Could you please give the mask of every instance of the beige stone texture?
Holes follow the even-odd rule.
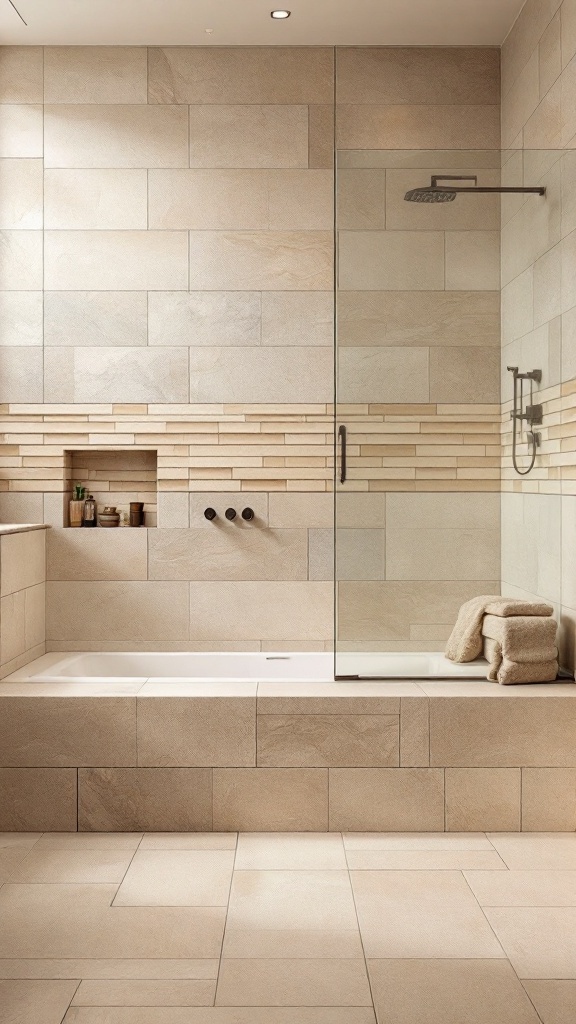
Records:
[[[0,53],[0,94],[3,104],[34,104],[43,102],[43,47],[21,46],[2,46]]]
[[[484,103],[498,104],[500,99],[499,82],[500,55],[497,47],[428,47],[338,47],[338,102],[346,104],[445,103],[449,104]]]
[[[143,829],[159,832],[164,829],[186,831],[203,831],[212,829],[212,772],[207,768],[88,768],[79,770],[78,827],[82,832],[102,832],[108,830],[122,832]]]
[[[125,291],[54,291],[44,293],[44,345],[49,346],[91,346],[104,347],[108,345],[133,347],[146,344],[147,310],[146,293]]]
[[[323,582],[216,582],[190,583],[190,640],[246,639],[298,641],[329,639],[332,634],[331,584]],[[154,584],[153,586],[179,586],[184,584]],[[219,616],[214,618],[214,608],[219,608]]]
[[[333,52],[331,48],[305,47],[213,47],[207,48],[171,47],[167,48],[151,48],[149,52],[149,99],[150,103],[227,104],[282,104],[333,103]]]
[[[238,530],[224,519],[210,534],[194,529],[166,532],[160,529],[149,536],[148,575],[151,580],[268,580],[304,580],[307,576],[307,536],[304,530]]]
[[[28,532],[3,536],[0,541],[0,594],[4,596],[44,582],[45,578],[45,542],[46,532],[42,530]]]
[[[130,864],[133,854],[128,850],[81,850],[45,849],[32,849],[25,859],[14,872],[12,878],[13,882],[34,883],[113,883],[120,884]]]
[[[332,526],[333,520],[333,499],[331,495],[310,493],[306,494],[270,493],[268,500],[269,504],[269,526],[277,528],[327,528]],[[343,500],[345,496],[341,494],[338,498]]]
[[[576,1012],[576,981],[540,980],[530,980],[524,982],[524,986],[542,1020],[546,1021],[550,1024],[570,1024]]]
[[[190,167],[218,168],[223,167],[308,167],[308,111],[305,105],[273,104],[238,104],[198,104],[190,106]],[[309,166],[325,166],[323,163]],[[332,106],[328,108],[332,115]]]
[[[499,324],[499,292],[465,291],[349,291],[340,289],[337,297],[338,313],[338,346],[362,345],[423,346],[492,346],[498,348],[500,343]]]
[[[330,770],[330,829],[352,831],[436,831],[444,828],[444,784],[443,771],[423,768],[335,768]]]
[[[38,160],[1,159],[0,164],[0,228],[5,229],[29,229],[42,228],[42,162]]]
[[[303,347],[217,347],[190,349],[190,400],[197,403],[238,401],[252,404],[268,402],[282,404],[289,400],[307,403],[315,401],[328,402],[333,392],[333,350],[327,346]]]
[[[427,402],[429,395],[429,362],[428,349],[421,347],[365,347],[355,346],[338,349],[338,374],[339,398],[343,403],[404,402],[410,401]]]
[[[114,640],[187,640],[189,629],[188,584],[175,582],[102,582],[50,582],[47,586],[47,640],[76,640],[97,642],[104,651],[108,649],[108,642]]]
[[[445,403],[464,402],[492,404],[498,402],[500,397],[498,352],[495,348],[479,347],[439,347],[430,349],[430,398],[432,402]]]
[[[572,871],[516,870],[495,873],[488,871],[467,871],[466,876],[467,881],[481,906],[497,907],[576,906],[576,877]]]
[[[328,831],[328,770],[321,768],[316,769],[264,768],[215,768],[214,773],[214,829],[224,831],[239,830],[251,832],[265,831],[286,832]]]
[[[0,828],[6,831],[25,832],[33,827],[42,830],[52,830],[75,831],[77,827],[77,773],[75,768],[27,768],[0,768]]]
[[[110,104],[147,103],[147,55],[145,47],[97,46],[61,46],[57,47],[46,47],[44,53],[44,101],[49,104],[63,103]]]
[[[31,1024],[60,1024],[72,999],[77,985],[77,981],[51,980],[0,980],[0,1021],[4,1024],[20,1017]]]
[[[523,768],[522,773],[522,830],[528,832],[572,832],[576,830],[576,770],[569,768]]]
[[[46,105],[44,118],[45,166],[49,168],[99,168],[184,167],[188,166],[188,125],[187,106],[158,106],[142,104],[88,104]],[[43,155],[31,153],[22,155]]]
[[[82,1014],[83,1010],[75,1011],[72,1007],[105,1007],[104,1013],[110,1013],[109,1007],[158,1007],[157,1013],[163,1015],[170,1012],[168,1007],[213,1006],[216,984],[215,980],[199,980],[116,980],[98,981],[86,980],[82,981],[72,1001],[70,1013],[78,1013]]]
[[[153,345],[172,346],[176,345],[194,348],[202,346],[256,346],[260,345],[261,325],[261,296],[255,292],[209,292],[157,291],[148,294],[148,344]]]
[[[138,763],[143,766],[158,767],[188,767],[248,767],[256,765],[256,699],[248,697],[202,696],[198,698],[155,695],[141,698],[138,704],[137,734],[138,738]]]
[[[224,959],[219,977],[216,999],[216,1006],[300,1006],[372,1006],[365,964],[359,959],[341,960],[317,959],[296,960]]]
[[[2,290],[35,290],[42,287],[42,268],[43,264],[42,243],[42,232],[37,230],[19,230],[1,230],[0,235],[0,280]]]
[[[262,344],[273,346],[333,346],[334,324],[333,295],[329,292],[279,292],[262,292]]]
[[[44,203],[45,223],[46,229],[144,229],[148,228],[147,205],[147,177],[145,169],[100,169],[96,170],[80,169],[47,169],[44,176]]]
[[[401,697],[400,708],[400,758],[399,763],[401,767],[427,767],[429,763],[429,714],[428,701],[417,697]]]
[[[326,103],[324,104],[309,104],[308,109],[308,167],[332,168],[334,164],[334,108],[332,104]]]
[[[238,837],[238,844],[236,852],[235,870],[329,870],[346,868],[346,859],[341,835],[326,833],[241,833]]]
[[[395,149],[499,149],[500,110],[497,105],[479,104],[467,105],[425,103],[421,104],[371,104],[361,105],[340,103],[337,108],[336,135],[338,149],[346,150],[369,149],[382,149],[388,147],[393,139]]]
[[[10,104],[2,103],[0,107],[0,156],[12,158],[43,158],[43,109],[41,105],[31,104]]]
[[[442,1024],[451,1018],[466,1020],[467,1024],[487,1024],[492,1020],[504,1019],[509,1024],[538,1024],[539,1019],[530,999],[509,964],[495,959],[430,959],[426,960],[388,959],[368,961],[369,975],[377,1012],[388,1013],[397,1024],[412,1024],[424,1011],[430,1024]]]
[[[489,922],[518,976],[522,979],[536,978],[545,979],[575,979],[574,961],[576,942],[576,909],[572,907],[491,907],[484,910]],[[562,935],[562,941],[558,942],[558,935]]]
[[[138,850],[131,862],[114,899],[114,906],[227,906],[235,856],[234,851]]]
[[[490,769],[450,768],[446,770],[446,830],[455,832],[483,830],[510,831],[519,831],[521,822],[521,770],[517,768],[494,768]]]
[[[42,291],[8,291],[0,293],[0,341],[1,345],[38,346],[42,345],[42,318],[43,298]]]
[[[332,241],[330,232],[324,231],[239,231],[233,232],[195,231],[190,233],[190,288],[212,290],[314,290],[329,290],[332,283]]]
[[[442,290],[444,286],[444,234],[438,231],[371,231],[341,231],[339,235],[339,286],[346,291],[377,291],[386,289],[425,290]]]
[[[5,767],[65,767],[96,764],[105,765],[131,765],[136,763],[136,703],[134,698],[126,697],[96,698],[84,697],[60,698],[56,697],[36,698],[2,696],[0,760]]]
[[[357,715],[312,715],[267,714],[258,716],[257,741],[257,764],[261,767],[394,767],[399,764],[399,724],[397,716]]]
[[[46,289],[95,290],[121,290],[187,288],[187,237],[185,231],[70,231],[45,231],[45,285]]]
[[[499,576],[499,530],[473,530],[430,528],[420,528],[417,533],[412,529],[405,529],[389,526],[386,532],[386,575],[388,580],[472,580]]]
[[[0,402],[26,402],[36,400],[40,401],[42,396],[42,350],[38,347],[5,346],[0,348]]]
[[[464,289],[497,290],[500,283],[500,267],[499,263],[500,245],[499,232],[486,230],[474,231],[446,231],[446,287],[453,290]]]
[[[575,754],[570,736],[576,708],[572,708],[572,702],[560,697],[547,696],[544,691],[541,697],[527,697],[523,699],[503,698],[496,701],[479,697],[444,699],[440,697],[430,701],[431,764],[459,767],[574,767]],[[545,712],[546,729],[542,729],[542,716]]]
[[[69,581],[90,580],[145,580],[147,576],[147,532],[133,530],[103,534],[98,529],[88,534],[80,534],[68,529],[52,529],[47,534],[47,558],[46,573],[49,580]]]

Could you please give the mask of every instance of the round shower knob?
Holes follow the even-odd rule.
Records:
[[[209,507],[204,510],[204,515],[206,519],[211,521],[217,518],[217,513],[215,509]]]
[[[235,519],[236,515],[236,510],[232,508],[228,508],[225,512],[225,516],[227,520],[232,521]]]
[[[253,520],[255,516],[254,509],[247,507],[241,513],[243,520],[249,522]]]

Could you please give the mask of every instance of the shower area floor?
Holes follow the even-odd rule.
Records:
[[[534,1024],[574,1020],[574,980],[575,974],[576,929],[575,900],[569,880],[576,865],[576,836],[483,834],[452,835],[232,834],[3,834],[0,839],[3,886],[0,890],[1,1016],[3,1020],[71,1024],[377,1024],[399,1024],[468,1022],[472,1024]],[[548,1013],[549,1007],[565,1007],[565,1014]]]

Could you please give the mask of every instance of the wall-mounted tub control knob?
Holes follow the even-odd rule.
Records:
[[[232,508],[228,508],[225,512],[225,516],[227,520],[231,521],[235,519],[236,515],[236,510]]]
[[[205,518],[211,521],[217,518],[217,513],[215,509],[209,507],[205,509],[204,514]]]
[[[255,516],[254,510],[248,507],[243,510],[241,514],[243,519],[248,522],[253,520]]]

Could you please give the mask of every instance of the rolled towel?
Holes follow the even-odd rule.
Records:
[[[499,643],[503,657],[518,663],[539,662],[551,662],[557,658],[556,636],[558,623],[551,617],[539,617],[522,615],[506,618],[488,614],[483,618],[482,635]]]
[[[461,606],[456,623],[447,644],[445,654],[448,659],[460,663],[472,661],[482,654],[482,624],[484,616],[488,614],[506,618],[513,616],[539,616],[548,617],[552,615],[554,609],[545,602],[533,602],[496,595],[482,595],[472,599]]]

